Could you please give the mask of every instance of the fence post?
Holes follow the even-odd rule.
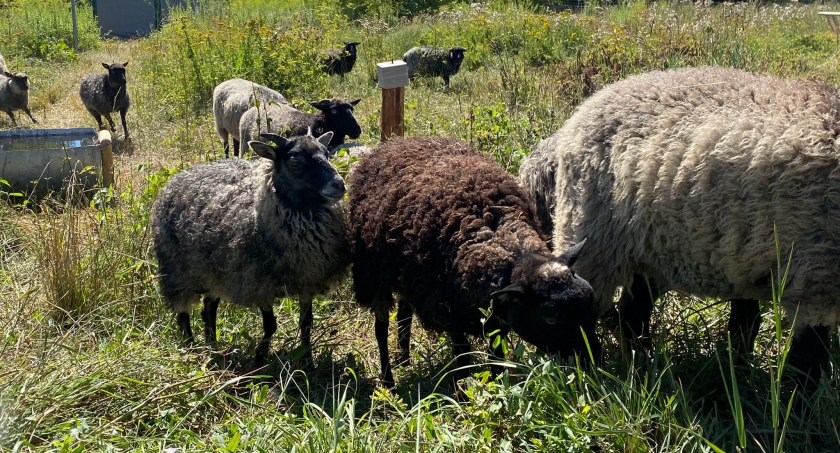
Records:
[[[386,142],[391,136],[404,136],[404,113],[405,87],[408,83],[408,76],[407,65],[401,60],[394,60],[377,64],[378,84],[382,91],[381,128],[381,142]]]

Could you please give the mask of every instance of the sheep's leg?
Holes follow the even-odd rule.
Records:
[[[264,333],[263,337],[257,347],[255,355],[255,367],[261,367],[266,365],[271,338],[277,329],[277,322],[271,306],[267,308],[262,308],[260,309],[262,317]]]
[[[380,356],[381,381],[384,387],[390,388],[394,388],[394,380],[389,357],[388,344],[389,316],[389,311],[386,304],[379,304],[380,307],[386,307],[375,311],[375,334]]]
[[[201,313],[205,329],[205,344],[212,345],[216,343],[217,333],[217,311],[219,303],[219,298],[205,296],[203,300],[203,308]]]
[[[398,330],[398,342],[400,351],[397,357],[397,364],[408,364],[410,361],[410,345],[411,327],[413,315],[413,310],[410,304],[401,298],[398,302],[397,314]]]
[[[733,350],[742,355],[748,355],[752,353],[760,324],[761,320],[759,302],[751,299],[734,299],[730,301],[730,316],[728,324],[728,328]]]
[[[122,109],[121,111],[120,109],[121,122],[124,132],[124,136],[127,140],[129,137],[129,133],[127,127],[126,120],[125,115],[126,117],[127,110],[126,109]],[[112,130],[114,127],[112,123],[112,125]],[[109,116],[109,120],[110,122],[110,118]]]
[[[825,326],[809,326],[794,334],[789,354],[788,364],[801,372],[795,379],[802,388],[814,386],[818,383],[822,370],[829,370],[829,328]]]
[[[110,129],[112,133],[115,133],[115,125],[113,121],[109,112],[104,113],[105,120],[107,120],[110,126]]]
[[[236,156],[240,156],[240,154],[242,154],[242,157],[244,157],[244,153],[241,152],[240,145],[240,141],[236,139],[232,139],[233,145],[233,155]]]
[[[7,114],[9,115],[14,126],[17,126],[16,120],[12,111],[8,111]]]
[[[650,331],[650,322],[654,300],[659,297],[659,291],[656,284],[642,275],[635,275],[629,293],[625,287],[622,293],[619,305],[619,314],[622,337],[633,348],[640,347],[644,350],[650,350],[652,346]]]
[[[453,343],[452,347],[455,358],[457,369],[453,374],[456,379],[460,379],[467,376],[469,373],[467,369],[471,363],[470,353],[471,349],[469,342],[463,333],[449,333]]]
[[[182,337],[185,343],[191,345],[194,343],[194,339],[190,323],[190,316],[188,312],[177,312],[176,315],[176,320],[182,335]]]
[[[98,130],[103,130],[104,128],[102,121],[102,116],[95,110],[87,109],[96,120],[98,124]]]
[[[24,107],[24,110],[25,112],[30,118],[33,122],[34,123],[38,123],[37,119],[33,115],[28,107]]]
[[[301,338],[301,344],[303,351],[305,361],[312,363],[311,333],[313,320],[312,301],[312,295],[304,295],[300,297],[300,309],[299,326]]]
[[[443,75],[442,77],[444,81],[446,87],[449,87],[450,85],[449,76],[447,75]]]

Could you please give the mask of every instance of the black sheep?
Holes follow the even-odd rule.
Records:
[[[352,41],[344,41],[345,46],[341,49],[333,49],[328,51],[326,59],[324,59],[323,64],[324,71],[331,75],[337,74],[343,78],[345,74],[351,71],[356,61],[357,55],[357,46],[361,43]]]
[[[498,330],[502,336],[511,330],[543,351],[568,355],[586,350],[581,328],[586,334],[594,357],[600,356],[600,344],[594,333],[596,315],[592,309],[593,294],[589,284],[570,269],[581,247],[574,247],[561,257],[553,256],[540,232],[531,201],[514,178],[487,157],[462,142],[445,139],[414,139],[394,139],[360,161],[350,176],[350,234],[354,251],[353,278],[358,303],[372,309],[376,316],[376,336],[380,352],[382,380],[387,387],[393,385],[387,342],[389,312],[395,305],[392,293],[398,293],[398,318],[400,354],[407,357],[412,314],[416,314],[427,329],[449,333],[460,365],[466,364],[469,347],[466,335],[478,336]],[[492,306],[492,314],[484,323],[482,310]],[[502,353],[498,346],[491,349],[497,357]]]

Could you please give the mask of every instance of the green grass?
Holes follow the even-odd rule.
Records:
[[[45,127],[92,126],[76,95],[81,74],[101,70],[99,62],[131,60],[128,76],[133,105],[128,118],[134,141],[115,140],[118,187],[83,204],[54,201],[35,212],[21,207],[0,205],[0,450],[107,451],[357,451],[395,452],[412,451],[834,451],[840,443],[840,375],[836,373],[807,394],[792,391],[782,378],[790,335],[776,302],[769,301],[751,366],[734,365],[725,348],[727,304],[669,295],[655,309],[655,355],[623,359],[614,336],[602,330],[607,355],[603,368],[589,371],[543,357],[513,337],[508,373],[496,382],[482,366],[468,379],[455,384],[443,373],[452,357],[446,340],[417,327],[412,342],[412,366],[395,369],[397,387],[393,393],[377,387],[378,361],[371,314],[355,306],[349,282],[315,302],[315,365],[307,374],[297,369],[297,302],[283,299],[276,306],[279,328],[272,343],[272,363],[262,376],[250,376],[249,362],[262,331],[257,314],[222,303],[219,315],[219,350],[183,347],[172,315],[158,293],[148,227],[149,207],[169,176],[183,167],[222,156],[213,128],[209,97],[216,82],[241,76],[276,88],[299,105],[325,97],[363,98],[356,111],[364,132],[359,141],[375,145],[379,136],[379,98],[374,63],[397,57],[416,44],[467,47],[467,59],[447,90],[440,79],[416,80],[406,90],[406,134],[460,137],[476,146],[513,173],[536,142],[554,132],[582,100],[613,80],[652,69],[715,64],[780,75],[822,79],[838,87],[838,45],[817,10],[837,10],[840,5],[757,4],[715,5],[623,3],[620,7],[587,4],[582,13],[547,10],[557,2],[493,2],[471,5],[454,1],[200,1],[198,11],[175,13],[163,29],[147,38],[123,42],[97,39],[87,7],[81,6],[83,44],[78,54],[69,51],[69,9],[64,1],[0,1],[1,51],[12,68],[31,74],[33,107]],[[343,80],[319,72],[318,53],[350,39],[360,41],[358,66]],[[783,298],[786,250],[780,250],[774,291]],[[836,361],[840,352],[835,335],[831,348]],[[0,117],[0,129],[11,125]]]

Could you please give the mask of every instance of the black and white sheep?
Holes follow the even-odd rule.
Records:
[[[467,335],[479,336],[498,330],[503,337],[511,330],[543,351],[567,355],[585,351],[584,331],[594,356],[600,356],[600,344],[594,332],[596,316],[592,310],[593,296],[590,286],[570,269],[581,247],[573,247],[562,257],[553,256],[537,226],[531,203],[514,178],[487,157],[463,143],[443,138],[389,140],[360,161],[350,175],[350,233],[353,250],[353,279],[358,303],[374,311],[376,337],[380,353],[382,382],[389,387],[393,384],[387,341],[389,312],[394,306],[393,293],[397,293],[399,342],[402,356],[407,358],[412,314],[416,314],[425,328],[450,334],[459,363],[466,364],[469,347]],[[483,322],[482,310],[492,306],[492,315]],[[501,356],[499,346],[491,351]]]
[[[127,128],[125,115],[130,106],[130,99],[127,89],[126,68],[128,62],[111,64],[101,63],[108,73],[94,73],[88,74],[81,80],[79,95],[85,107],[97,121],[99,130],[103,129],[102,116],[108,121],[111,131],[115,133],[115,126],[110,114],[115,111],[120,113],[125,138],[129,139],[129,132]]]
[[[357,57],[357,46],[361,43],[353,41],[344,41],[345,46],[341,49],[333,49],[328,51],[326,57],[322,62],[324,71],[328,74],[333,75],[337,74],[343,78],[345,74],[350,72],[354,67]]]
[[[34,124],[38,122],[29,109],[29,89],[30,85],[27,73],[20,72],[12,74],[7,71],[0,74],[0,110],[7,113],[16,127],[17,123],[13,112],[16,110],[23,110],[30,118]]]
[[[230,151],[229,142],[232,138],[233,144],[233,156],[240,156],[240,121],[244,113],[257,104],[261,106],[272,104],[286,105],[290,103],[278,92],[265,86],[240,78],[223,81],[215,87],[213,93],[213,112],[216,130],[222,142],[225,156],[229,156]],[[254,139],[258,138],[255,134]]]
[[[453,75],[457,74],[463,61],[465,49],[461,47],[454,47],[448,50],[441,48],[426,46],[418,46],[410,49],[403,55],[402,60],[406,63],[409,77],[413,78],[419,75],[428,77],[441,76],[444,81],[446,86],[449,86],[449,78]]]
[[[778,252],[785,259],[791,251],[789,275],[781,303],[795,323],[789,363],[813,377],[829,366],[829,329],[840,323],[840,266],[840,154],[837,139],[840,128],[840,95],[824,83],[756,75],[733,69],[707,67],[646,73],[609,85],[584,102],[558,132],[542,144],[556,153],[557,173],[554,244],[561,247],[587,237],[592,245],[576,264],[577,270],[593,285],[598,312],[608,311],[616,287],[630,285],[640,275],[648,276],[662,288],[703,296],[752,301],[771,299]]]
[[[345,275],[350,257],[344,210],[339,202],[345,194],[344,181],[329,161],[326,147],[333,134],[328,132],[317,138],[310,135],[288,140],[282,137],[266,135],[277,147],[258,142],[249,143],[261,158],[257,163],[240,160],[223,160],[194,166],[174,176],[163,189],[155,203],[152,218],[154,249],[158,260],[161,291],[173,310],[183,336],[191,343],[190,308],[203,293],[205,334],[208,344],[216,340],[216,311],[220,298],[241,306],[257,308],[262,314],[264,335],[256,351],[256,364],[265,364],[271,338],[277,327],[271,304],[279,297],[299,296],[301,341],[306,358],[311,357],[312,300],[314,295],[324,292]]]
[[[327,132],[334,132],[328,148],[333,148],[344,143],[345,137],[358,138],[361,133],[361,128],[353,114],[353,109],[361,100],[346,101],[341,99],[327,99],[309,104],[320,111],[316,113],[305,113],[287,104],[266,104],[248,109],[242,116],[239,127],[239,134],[244,144],[256,137],[261,133],[270,132],[289,137],[305,135],[311,130],[313,134],[321,134]]]

